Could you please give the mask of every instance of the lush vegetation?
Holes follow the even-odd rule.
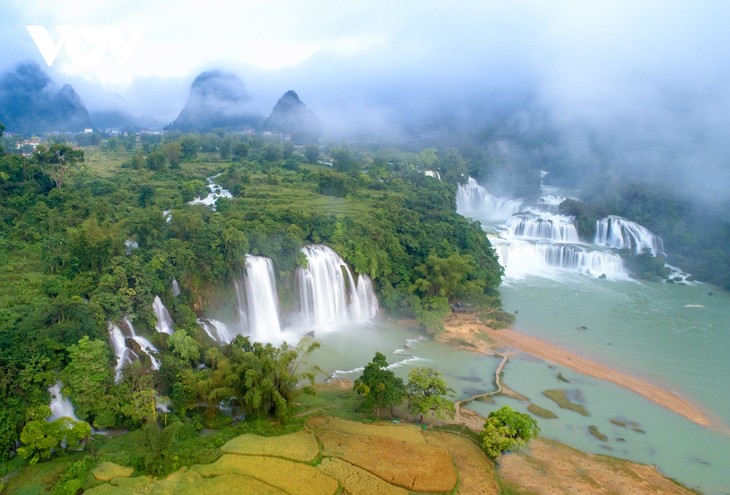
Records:
[[[488,416],[483,429],[480,433],[482,440],[482,448],[490,459],[496,459],[506,451],[511,450],[525,446],[530,440],[538,435],[539,429],[536,420],[529,415],[515,411],[508,406],[504,406],[499,409],[491,412]]]
[[[623,181],[613,175],[596,180],[597,184],[586,191],[586,201],[568,200],[560,206],[562,212],[576,216],[579,233],[584,239],[592,239],[595,233],[596,220],[610,214],[622,216],[645,226],[663,238],[668,257],[666,261],[685,270],[700,280],[716,284],[725,288],[730,288],[730,245],[727,241],[730,236],[730,222],[727,217],[727,209],[721,206],[703,205],[702,198],[689,199],[670,189],[653,184]],[[665,278],[668,274],[664,267],[664,256],[654,257],[643,253],[635,256],[626,252],[621,253],[633,275],[639,278]]]
[[[288,420],[295,397],[308,391],[316,369],[301,366],[301,358],[311,351],[311,342],[300,348],[266,346],[241,338],[222,348],[210,340],[195,321],[210,306],[225,308],[233,305],[232,281],[241,275],[245,253],[269,256],[274,262],[283,312],[295,310],[293,274],[305,261],[298,250],[309,243],[325,243],[337,251],[357,272],[371,276],[382,306],[390,315],[418,319],[429,331],[438,331],[451,302],[462,299],[480,307],[497,306],[501,269],[479,225],[455,214],[455,186],[471,165],[458,151],[429,149],[420,151],[296,148],[287,142],[255,136],[215,134],[167,135],[79,136],[80,149],[58,135],[30,155],[0,153],[0,393],[0,451],[5,458],[25,452],[28,459],[39,459],[88,444],[84,424],[99,428],[141,428],[149,454],[137,464],[149,472],[157,472],[176,430],[161,428],[164,421],[214,425],[223,420],[218,412],[221,403],[246,420],[264,417]],[[160,349],[160,370],[152,370],[143,354],[116,376],[108,325],[127,318]],[[50,400],[48,387],[60,378],[82,424],[72,433],[67,425],[45,433],[36,429]],[[207,191],[206,178],[219,173],[216,181],[233,192],[233,199],[219,199],[215,209],[186,203]],[[155,333],[151,301],[160,294],[175,320],[174,335]],[[425,167],[441,172],[444,182],[423,175]],[[183,293],[173,298],[171,281],[177,280]],[[164,398],[169,398],[171,412],[159,415]],[[51,447],[29,439],[45,437]]]

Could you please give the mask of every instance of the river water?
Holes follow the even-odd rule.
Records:
[[[714,429],[703,427],[617,385],[579,374],[523,354],[511,359],[503,372],[506,384],[540,406],[558,414],[558,419],[539,419],[541,435],[588,452],[600,453],[653,465],[668,476],[708,494],[730,494],[730,325],[730,293],[702,283],[639,282],[629,278],[617,255],[605,246],[576,240],[570,229],[570,219],[555,216],[554,208],[566,194],[552,189],[536,207],[524,206],[517,200],[493,197],[471,180],[457,200],[461,212],[483,222],[507,270],[501,293],[505,310],[516,313],[515,329],[668,388],[688,398],[722,426]],[[314,360],[331,375],[355,380],[377,350],[385,354],[397,374],[405,379],[413,366],[430,366],[440,370],[459,397],[493,389],[493,376],[499,359],[445,346],[420,336],[417,330],[393,324],[374,323],[316,336],[322,345]],[[571,398],[587,407],[589,416],[562,409],[541,393],[546,389],[565,389]],[[484,416],[504,403],[525,413],[529,403],[498,396],[495,404],[472,402],[468,406]],[[626,219],[619,219],[643,237],[625,241],[654,246],[661,241]],[[588,426],[595,426],[608,438],[603,442],[589,433]],[[558,379],[559,372],[567,383]]]

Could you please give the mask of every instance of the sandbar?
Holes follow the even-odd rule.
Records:
[[[707,427],[718,426],[696,405],[676,392],[633,375],[581,356],[545,341],[510,329],[494,330],[475,320],[464,315],[456,318],[450,317],[445,323],[446,331],[441,340],[454,343],[469,342],[468,348],[491,354],[496,349],[508,352],[523,352],[552,363],[560,365],[586,375],[611,382],[634,392],[700,425]],[[487,336],[491,342],[479,337],[480,333]]]

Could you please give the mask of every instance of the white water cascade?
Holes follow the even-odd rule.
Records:
[[[229,344],[233,338],[227,327],[223,322],[210,318],[201,318],[196,320],[198,324],[206,333],[211,339],[221,344]]]
[[[137,335],[131,321],[125,317],[123,321],[123,325],[126,329],[125,336],[135,342],[141,351],[150,359],[151,367],[154,370],[159,370],[160,366],[160,362],[155,356],[159,351],[149,340],[142,336]]]
[[[199,196],[187,203],[191,205],[204,205],[214,210],[216,209],[216,203],[219,198],[233,198],[232,194],[221,186],[215,183],[214,181],[220,174],[207,178],[209,193],[205,198]]]
[[[179,284],[177,280],[178,279],[173,279],[172,284],[172,289],[173,297],[175,297],[179,296],[181,292]]]
[[[281,327],[279,317],[277,291],[273,263],[269,258],[247,254],[245,258],[246,269],[241,281],[236,281],[235,285],[238,299],[238,306],[241,323],[241,330],[248,333],[252,340],[260,342],[267,342],[276,343],[282,340]]]
[[[506,221],[505,226],[513,237],[517,237],[542,240],[541,239],[562,243],[579,243],[579,236],[572,217],[562,215],[558,215],[542,211],[536,210],[530,214],[515,215]]]
[[[63,417],[69,417],[78,422],[78,419],[75,414],[73,405],[69,399],[64,396],[61,391],[62,385],[60,381],[58,381],[52,386],[48,390],[51,395],[51,401],[49,405],[52,414],[47,419],[48,422],[53,421]]]
[[[611,215],[596,222],[596,231],[594,243],[598,245],[619,249],[628,249],[637,255],[642,253],[645,249],[649,249],[654,256],[665,253],[662,239],[654,234],[647,228],[639,224],[615,215]]]
[[[126,338],[119,327],[109,322],[108,325],[111,343],[117,359],[117,362],[115,368],[115,382],[120,382],[122,375],[122,370],[125,365],[139,359],[136,353],[126,345]]]
[[[297,284],[299,291],[303,324],[320,329],[327,329],[347,322],[366,322],[375,317],[378,311],[378,304],[370,278],[366,275],[360,274],[356,283],[349,268],[338,254],[329,247],[322,245],[310,245],[301,249],[308,259],[308,268],[297,268]]]
[[[155,296],[153,303],[153,308],[157,321],[155,327],[158,332],[171,335],[173,332],[173,321],[167,309],[162,302],[159,296]]]
[[[489,236],[505,272],[505,279],[520,279],[529,276],[537,276],[549,278],[559,278],[563,273],[570,272],[615,280],[629,278],[620,256],[602,246],[594,246],[580,241],[573,217],[554,213],[563,197],[555,188],[544,188],[545,195],[538,202],[540,208],[524,208],[521,202],[492,196],[471,177],[466,186],[460,186],[457,195],[457,210],[463,215],[483,221],[491,232]]]
[[[494,221],[506,220],[516,213],[520,211],[523,202],[519,200],[494,196],[491,194],[474,179],[469,177],[467,184],[458,186],[456,200],[457,206],[457,210],[466,216],[472,217],[479,220]]]

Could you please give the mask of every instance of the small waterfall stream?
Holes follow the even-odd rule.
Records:
[[[159,296],[155,296],[152,307],[157,320],[155,327],[158,332],[171,335],[173,332],[173,325],[174,323],[169,312],[162,302]]]
[[[62,417],[69,417],[77,421],[78,419],[75,414],[73,405],[69,399],[61,393],[62,384],[59,380],[55,384],[48,389],[51,396],[51,401],[49,405],[52,414],[47,419],[47,421],[53,421]]]

